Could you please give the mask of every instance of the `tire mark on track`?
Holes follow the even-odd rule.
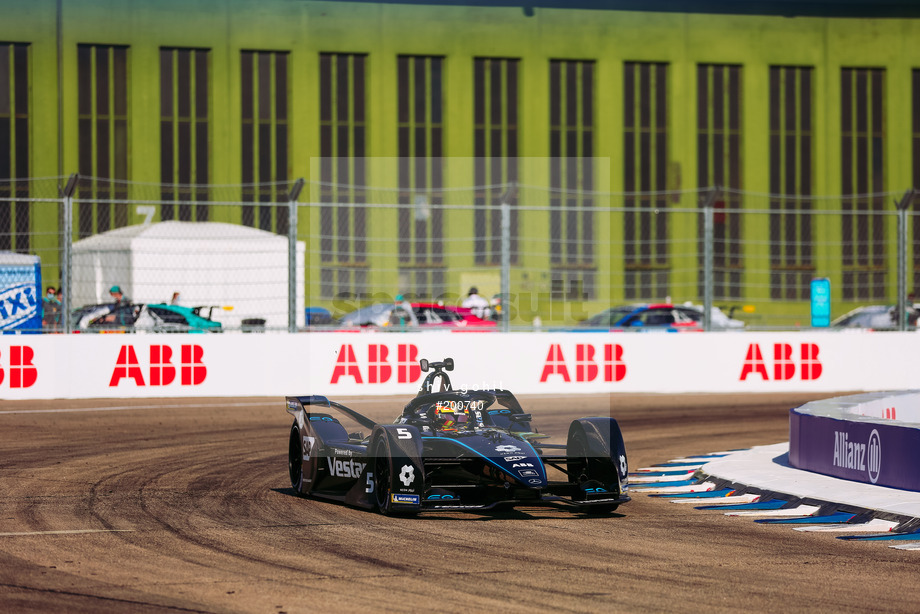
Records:
[[[83,592],[71,591],[62,589],[42,588],[24,585],[4,583],[0,583],[0,587],[11,589],[42,593],[64,596],[86,598],[95,601],[112,604],[128,605],[134,607],[147,607],[162,610],[180,612],[187,612],[197,614],[213,614],[214,611],[210,610],[193,609],[181,606],[174,606],[154,603],[146,601],[140,601],[114,597],[110,597]]]

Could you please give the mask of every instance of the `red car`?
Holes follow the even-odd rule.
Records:
[[[404,324],[408,328],[441,328],[479,330],[495,330],[497,325],[494,321],[480,319],[471,313],[470,309],[435,303],[411,303],[412,311],[409,320]],[[390,315],[396,306],[392,304],[379,303],[367,306],[342,316],[339,320],[340,324],[347,328],[362,327],[372,327],[385,328],[390,327]]]
[[[413,310],[421,325],[425,324],[427,319],[429,324],[443,326],[483,328],[495,328],[497,325],[495,321],[482,319],[472,313],[471,308],[430,303],[412,303]]]

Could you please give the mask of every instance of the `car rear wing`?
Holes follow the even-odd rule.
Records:
[[[365,428],[372,429],[377,423],[352,409],[336,402],[330,401],[327,397],[319,395],[312,395],[308,396],[291,396],[285,397],[286,401],[286,408],[287,412],[296,417],[298,411],[307,411],[307,406],[318,406],[328,408],[333,408],[347,415]]]

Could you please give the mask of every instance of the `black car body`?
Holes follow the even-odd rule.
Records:
[[[392,424],[379,424],[345,406],[321,396],[286,396],[286,410],[295,417],[289,440],[289,474],[296,494],[337,501],[386,514],[413,514],[424,511],[489,509],[499,505],[567,505],[586,511],[606,513],[629,501],[626,453],[619,427],[612,417],[580,418],[570,423],[566,445],[543,443],[547,436],[534,432],[530,415],[525,413],[512,393],[506,390],[451,390],[445,370],[452,370],[453,362],[450,358],[439,364],[421,360],[423,372],[433,367],[418,395],[407,404]],[[371,431],[369,435],[350,433],[331,412],[334,408]],[[441,390],[431,393],[438,377]],[[456,421],[443,419],[452,414]]]

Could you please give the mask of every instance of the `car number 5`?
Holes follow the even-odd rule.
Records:
[[[408,428],[397,428],[397,438],[401,440],[407,439],[411,439],[412,435]]]
[[[368,472],[366,477],[366,481],[367,485],[365,491],[366,493],[370,494],[374,492],[375,486],[375,482],[373,477],[373,473]]]

